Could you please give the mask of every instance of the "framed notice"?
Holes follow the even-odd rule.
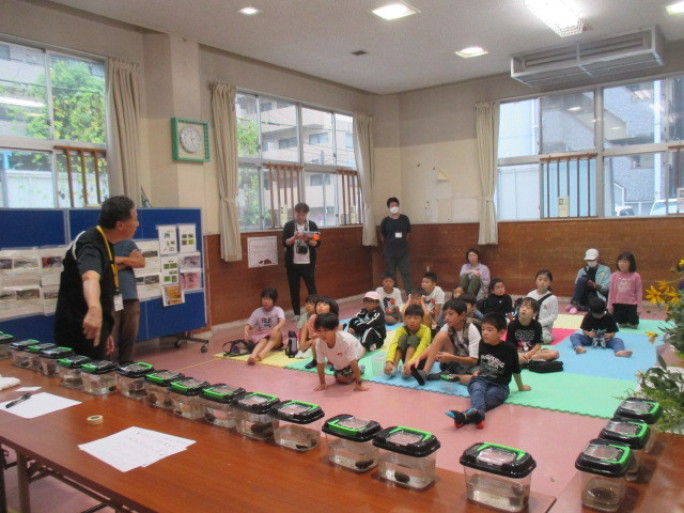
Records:
[[[250,268],[274,265],[278,265],[278,255],[277,236],[267,236],[265,237],[250,237],[247,239],[248,247],[248,265]]]

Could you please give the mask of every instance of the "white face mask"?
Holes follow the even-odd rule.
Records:
[[[399,207],[395,206],[394,206],[389,209],[390,213],[395,214],[399,213]]]
[[[588,267],[590,268],[594,268],[597,267],[598,263],[595,259],[594,261],[588,261],[586,262]]]

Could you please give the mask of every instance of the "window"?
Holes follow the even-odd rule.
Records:
[[[68,55],[59,52],[0,42],[0,185],[0,205],[7,207],[77,207],[97,204],[108,196],[108,183],[105,146],[106,122],[105,70],[103,62]],[[66,144],[77,151],[78,158],[70,160],[74,173],[72,181],[64,177],[65,161],[64,152],[60,147]]]
[[[353,117],[347,114],[304,106],[282,99],[242,92],[238,92],[236,99],[239,169],[239,192],[238,199],[241,231],[258,230],[280,227],[291,216],[294,204],[305,200],[311,209],[310,217],[321,226],[334,226],[360,222],[363,212],[359,211],[360,188],[354,171],[353,177],[344,173],[356,169],[354,148]]]
[[[684,77],[672,77],[548,95],[500,104],[498,149],[499,165],[496,197],[500,219],[529,219],[562,216],[604,216],[665,215],[677,213],[676,204],[677,190],[684,186],[684,165],[680,158],[680,142],[684,135]]]

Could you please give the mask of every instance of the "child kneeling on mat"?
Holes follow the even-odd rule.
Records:
[[[512,375],[515,380],[519,391],[530,391],[531,387],[523,384],[520,374],[520,368],[517,350],[513,344],[501,340],[506,330],[506,320],[501,314],[491,313],[485,315],[482,320],[482,338],[485,344],[481,344],[478,360],[479,370],[474,372],[469,382],[468,387],[472,407],[463,412],[455,410],[445,411],[446,415],[453,419],[456,427],[460,428],[466,424],[473,423],[480,429],[484,428],[485,412],[503,404],[509,394],[509,386]]]
[[[314,326],[319,336],[315,343],[317,368],[319,384],[314,391],[325,390],[327,386],[325,379],[325,367],[326,359],[333,367],[334,375],[337,382],[343,384],[348,384],[354,382],[354,391],[365,391],[369,389],[362,385],[361,370],[358,364],[359,359],[365,354],[365,350],[358,339],[349,333],[338,330],[339,319],[333,312],[317,315]]]

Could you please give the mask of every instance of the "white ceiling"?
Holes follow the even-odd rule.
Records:
[[[684,39],[684,16],[669,17],[664,6],[674,0],[571,0],[591,30],[577,36],[560,38],[524,7],[523,0],[409,0],[410,4],[420,10],[420,14],[394,21],[385,21],[370,13],[372,9],[387,4],[391,0],[52,0],[58,4],[161,32],[179,34],[203,44],[373,93],[384,94],[400,92],[509,72],[511,55],[658,25],[669,42]],[[485,47],[490,53],[483,57],[465,60],[453,55],[455,50],[474,45]],[[236,11],[251,4],[264,12],[248,18]],[[351,53],[361,49],[369,53],[358,58]]]

